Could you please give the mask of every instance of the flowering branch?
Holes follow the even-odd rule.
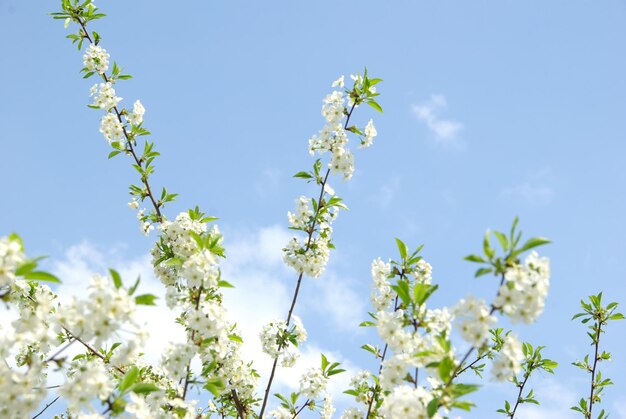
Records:
[[[319,135],[310,139],[310,153],[331,151],[332,155],[330,164],[324,175],[320,174],[321,164],[320,160],[315,161],[313,173],[299,172],[294,176],[305,179],[314,180],[320,187],[317,199],[312,201],[313,211],[309,210],[307,200],[301,197],[298,203],[298,211],[296,215],[288,214],[292,228],[305,231],[307,235],[305,245],[300,249],[296,238],[285,250],[285,261],[299,272],[293,296],[291,301],[286,320],[281,326],[285,332],[289,328],[297,301],[304,273],[314,276],[320,275],[328,258],[327,253],[330,246],[330,221],[337,214],[328,212],[333,208],[345,208],[340,198],[336,197],[327,183],[332,171],[343,173],[345,179],[349,179],[354,171],[352,154],[344,147],[347,142],[347,132],[352,132],[362,137],[361,146],[370,146],[376,133],[372,121],[365,127],[364,132],[355,126],[349,126],[350,120],[356,107],[362,103],[366,103],[378,110],[382,110],[373,98],[378,95],[373,87],[381,79],[369,79],[365,69],[364,76],[353,76],[354,86],[351,90],[346,90],[349,96],[349,109],[345,107],[343,93],[335,91],[326,98],[322,112],[329,124],[321,130]],[[283,331],[281,335],[277,346],[272,352],[273,362],[258,419],[263,418],[269,398],[270,391],[278,364],[278,360],[289,341]],[[344,82],[342,77],[332,85],[343,87]],[[312,238],[315,232],[319,233],[320,240]],[[325,193],[331,196],[329,200],[325,201]],[[341,124],[341,119],[346,116],[345,123]]]
[[[612,380],[608,378],[602,378],[602,374],[597,369],[599,362],[611,359],[611,354],[605,351],[599,352],[600,342],[600,335],[605,332],[604,328],[611,320],[624,320],[624,314],[615,312],[618,306],[617,302],[613,302],[604,307],[602,304],[602,291],[597,295],[593,295],[589,296],[589,302],[581,301],[582,312],[575,314],[571,320],[581,318],[581,322],[585,324],[593,320],[592,324],[587,327],[592,331],[587,333],[592,341],[592,345],[594,348],[594,355],[592,364],[589,363],[589,355],[586,355],[583,361],[578,361],[571,364],[591,374],[589,399],[581,398],[578,405],[570,408],[579,412],[587,419],[592,419],[593,404],[601,402],[601,394],[605,387],[613,384]],[[603,409],[598,416],[598,419],[607,418]]]

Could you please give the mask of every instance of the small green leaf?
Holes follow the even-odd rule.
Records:
[[[133,385],[130,389],[133,392],[137,394],[145,394],[161,390],[156,385],[152,383],[141,382]]]
[[[383,112],[382,107],[375,101],[371,100],[366,103],[376,110],[381,113]]]
[[[407,257],[408,253],[408,249],[405,243],[400,240],[401,239],[396,238],[395,241],[396,239],[397,246],[400,253],[402,259],[405,260]]]
[[[56,283],[61,283],[61,281],[55,276],[47,272],[39,271],[31,271],[24,275],[24,278],[30,280],[42,281]]]
[[[481,268],[476,271],[475,276],[475,277],[479,277],[492,272],[494,268],[490,267],[484,267],[486,268]]]
[[[119,289],[123,285],[121,277],[118,272],[113,269],[109,269],[112,279],[116,289]]]
[[[138,305],[149,305],[153,306],[156,305],[155,302],[158,298],[157,296],[150,294],[142,294],[144,295],[139,295],[135,297],[135,303]]]
[[[481,256],[474,254],[473,254],[465,257],[464,260],[472,262],[482,263],[486,263],[486,262]]]
[[[132,366],[126,373],[122,379],[119,384],[119,389],[122,394],[125,393],[128,388],[135,383],[139,375],[139,370],[136,366]]]

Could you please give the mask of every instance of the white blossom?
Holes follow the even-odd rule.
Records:
[[[93,101],[92,105],[108,111],[112,108],[116,106],[122,99],[121,97],[117,97],[115,90],[111,82],[105,82],[107,83],[94,84],[90,90],[90,96],[93,97]]]
[[[522,345],[515,335],[509,332],[503,339],[502,347],[496,356],[493,361],[491,373],[493,379],[497,381],[510,381],[521,369],[521,361],[525,358],[522,349]]]
[[[481,347],[487,341],[489,334],[489,330],[492,325],[496,323],[497,319],[491,314],[489,309],[484,300],[478,300],[470,295],[465,299],[461,299],[452,310],[455,317],[455,325],[460,332],[463,339],[470,343],[475,347]]]
[[[138,125],[142,123],[145,112],[145,108],[144,107],[139,100],[134,102],[133,111],[126,115],[126,119],[130,124],[134,125]]]
[[[111,144],[112,142],[121,141],[124,137],[124,129],[122,124],[119,120],[116,114],[112,113],[108,113],[102,117],[100,125],[100,131],[108,142]]]
[[[109,63],[109,55],[106,50],[94,44],[90,44],[87,48],[83,57],[83,63],[88,71],[92,71],[101,74],[105,73],[108,69]]]
[[[307,398],[312,399],[316,399],[326,392],[327,379],[319,368],[313,368],[306,371],[302,376],[300,380],[300,385],[299,390],[302,395]]]

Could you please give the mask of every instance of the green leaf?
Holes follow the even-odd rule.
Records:
[[[47,272],[39,271],[31,271],[24,275],[24,279],[31,280],[42,281],[56,283],[61,283],[61,281],[55,276]]]
[[[126,373],[123,378],[120,382],[118,387],[121,393],[125,393],[127,389],[135,383],[139,375],[139,370],[136,366],[132,366]]]
[[[152,383],[141,382],[133,385],[130,389],[133,392],[137,394],[145,394],[157,391],[160,391],[160,388],[156,386],[156,385]]]
[[[405,243],[400,240],[401,239],[396,238],[395,241],[396,239],[397,246],[400,253],[402,259],[405,260],[407,257],[408,253],[408,249]]]
[[[429,417],[433,417],[437,412],[439,408],[439,398],[434,398],[428,403],[427,408],[427,412]]]
[[[476,271],[475,276],[475,277],[479,277],[492,272],[494,268],[490,267],[484,267],[486,268],[481,268]]]
[[[20,265],[15,271],[15,275],[19,276],[23,276],[28,273],[34,270],[37,266],[37,261],[31,259]]]
[[[441,360],[439,364],[438,369],[439,375],[442,381],[447,382],[451,375],[453,366],[451,359],[446,357]]]
[[[244,343],[243,339],[239,336],[235,334],[231,334],[233,335],[229,335],[229,340],[243,344]]]
[[[138,275],[137,279],[133,285],[128,291],[129,295],[133,295],[137,288],[140,282],[140,278]]]
[[[307,172],[302,171],[297,173],[292,177],[294,177],[306,179],[312,179],[313,177],[314,176]]]
[[[376,110],[381,113],[383,112],[382,107],[375,101],[371,100],[366,103]]]
[[[502,248],[505,252],[508,251],[509,246],[509,242],[506,236],[502,233],[494,230],[494,234],[497,238]]]
[[[236,288],[232,284],[224,280],[220,280],[219,282],[218,280],[218,287],[227,288]]]
[[[154,295],[150,294],[142,294],[144,295],[139,295],[135,297],[135,303],[138,305],[149,305],[153,306],[156,305],[154,301],[158,299],[158,297]]]
[[[378,349],[370,344],[364,344],[366,345],[362,345],[361,348],[375,355],[376,356],[378,356]]]
[[[391,287],[397,294],[401,299],[403,303],[407,306],[411,304],[411,298],[409,286],[407,282],[403,280],[398,280],[397,285],[392,285]]]
[[[121,151],[119,150],[115,150],[111,152],[110,152],[108,156],[108,159],[110,159],[117,155],[121,153]]]
[[[116,289],[119,289],[123,285],[121,277],[118,272],[113,269],[109,269],[112,279]]]
[[[482,263],[486,263],[486,262],[481,256],[474,254],[472,254],[465,257],[464,260],[472,262]]]
[[[536,237],[529,239],[520,249],[516,250],[513,254],[513,256],[515,256],[522,253],[523,252],[539,246],[547,244],[552,242],[549,239],[541,237]]]

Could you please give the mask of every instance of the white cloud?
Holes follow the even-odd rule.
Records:
[[[459,149],[465,147],[465,142],[461,140],[458,136],[464,126],[460,122],[440,117],[440,111],[444,110],[447,106],[447,102],[444,95],[437,95],[431,95],[430,99],[425,103],[413,105],[412,110],[414,114],[420,121],[424,122],[429,129],[435,136],[437,143],[445,146]]]
[[[397,193],[400,188],[400,178],[397,176],[391,176],[386,182],[381,185],[371,199],[381,208],[384,209],[389,208],[393,201]]]
[[[524,182],[524,183],[511,187],[504,188],[501,193],[502,197],[507,198],[514,198],[520,200],[529,205],[537,206],[549,204],[552,200],[553,196],[553,190],[549,186],[541,184],[535,184],[528,182]]]
[[[323,279],[319,281],[315,281],[312,285],[313,290],[309,295],[305,296],[303,303],[307,309],[312,311],[321,317],[330,318],[332,326],[339,330],[348,331],[355,333],[362,332],[358,326],[363,320],[367,318],[367,310],[365,306],[365,301],[354,291],[352,286],[355,281],[345,278],[340,278],[332,272],[326,272]]]
[[[282,174],[280,170],[275,168],[268,168],[263,170],[260,176],[260,179],[253,184],[257,193],[261,198],[269,198],[275,196],[280,184]]]
[[[542,168],[528,174],[525,180],[519,184],[513,186],[505,187],[501,192],[501,197],[505,199],[514,199],[530,206],[542,206],[550,204],[554,196],[554,192],[549,183],[553,176],[550,168]]]

